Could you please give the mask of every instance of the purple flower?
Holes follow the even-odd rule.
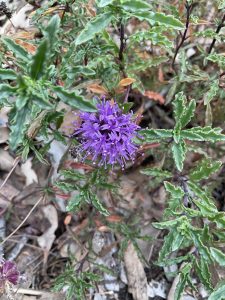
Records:
[[[118,163],[124,168],[126,161],[130,160],[134,161],[138,147],[132,140],[137,135],[137,131],[140,127],[133,121],[132,113],[124,114],[117,104],[109,101],[103,101],[97,105],[97,113],[90,113],[84,112],[80,113],[81,124],[79,129],[72,135],[80,138],[81,145],[78,152],[84,153],[83,160],[84,160],[91,155],[94,165],[97,161],[99,166],[113,165]]]
[[[11,261],[6,261],[2,260],[0,264],[0,288],[3,289],[4,289],[6,283],[10,283],[14,285],[16,285],[17,284],[19,280],[20,274],[15,263]]]

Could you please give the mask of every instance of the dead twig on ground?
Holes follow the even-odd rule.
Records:
[[[25,218],[17,227],[14,231],[3,240],[0,244],[0,246],[2,245],[16,233],[23,225],[30,216],[35,209],[41,202],[43,199],[44,201],[45,196],[42,196],[35,204],[29,212]]]

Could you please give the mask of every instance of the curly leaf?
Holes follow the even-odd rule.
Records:
[[[225,141],[225,135],[221,133],[222,129],[220,128],[212,128],[211,126],[207,126],[205,127],[194,127],[190,129],[182,130],[181,132],[181,136],[183,139],[187,139],[195,141],[205,141],[214,142],[221,141]]]
[[[190,179],[194,181],[197,181],[208,178],[209,176],[217,171],[218,171],[222,164],[220,161],[213,161],[209,159],[203,159],[197,166],[190,174]]]
[[[183,163],[185,159],[186,151],[187,151],[185,142],[183,140],[178,143],[173,143],[172,150],[173,156],[176,166],[179,171],[182,171],[183,167]]]
[[[110,13],[109,12],[99,15],[86,24],[85,28],[84,28],[78,36],[75,43],[77,44],[75,45],[79,45],[89,40],[93,39],[96,34],[102,31],[108,26],[111,21],[113,17],[114,16]]]
[[[224,300],[225,290],[225,285],[224,283],[221,287],[219,284],[219,287],[215,289],[213,293],[209,296],[208,300]]]
[[[189,275],[192,268],[192,264],[191,263],[187,263],[182,269],[179,276],[179,281],[176,287],[174,298],[174,300],[180,300],[185,287],[188,280]]]
[[[76,94],[76,92],[69,92],[63,89],[62,87],[58,86],[57,87],[53,87],[53,89],[56,94],[61,100],[62,101],[74,108],[76,108],[85,111],[91,112],[95,112],[96,110],[96,109],[93,103],[89,101],[83,100],[85,99],[81,96]]]
[[[30,75],[32,79],[36,80],[40,78],[43,74],[44,73],[44,69],[47,57],[48,44],[47,40],[43,40],[37,49],[36,53],[35,54],[32,59],[31,66]]]
[[[215,260],[220,266],[225,266],[225,254],[220,250],[213,247],[210,247],[210,251],[212,256]]]

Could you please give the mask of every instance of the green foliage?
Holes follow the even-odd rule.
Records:
[[[208,300],[224,300],[225,286],[225,285],[223,282],[221,286],[220,284],[219,287],[215,289],[209,297]]]
[[[69,193],[73,192],[73,193],[69,200],[67,207],[67,211],[72,212],[76,212],[80,210],[82,206],[87,205],[91,205],[99,212],[104,216],[108,216],[109,214],[108,210],[104,207],[97,195],[98,188],[102,188],[114,190],[116,186],[107,183],[107,177],[105,177],[105,170],[94,170],[86,174],[83,174],[75,170],[69,169],[65,169],[60,172],[62,179],[55,182],[55,186],[64,192],[69,194]]]
[[[196,141],[206,141],[210,142],[223,141],[225,140],[225,135],[221,133],[221,128],[212,128],[211,126],[201,127],[193,127],[190,129],[183,129],[191,120],[193,118],[195,109],[196,107],[195,100],[191,100],[188,104],[186,98],[182,92],[177,94],[173,102],[175,123],[174,129],[150,129],[142,130],[141,134],[144,139],[140,141],[143,143],[143,141],[148,143],[159,142],[164,142],[170,144],[175,164],[178,170],[182,172],[184,162],[188,148],[185,140]],[[173,143],[171,144],[171,139],[172,137]]]
[[[142,103],[144,122],[151,116],[151,127],[140,131],[140,135],[134,139],[140,145],[144,144],[143,149],[149,149],[147,144],[160,143],[157,149],[146,150],[146,155],[152,154],[157,167],[146,167],[141,173],[155,178],[159,184],[164,184],[168,197],[167,205],[161,222],[153,224],[165,233],[164,243],[160,251],[157,264],[161,266],[170,266],[174,264],[181,264],[179,279],[175,294],[175,300],[181,299],[186,285],[193,287],[191,274],[195,273],[210,294],[209,300],[224,299],[225,286],[223,281],[214,288],[211,276],[211,268],[225,265],[225,256],[221,246],[224,242],[225,214],[216,206],[212,192],[216,181],[212,175],[219,171],[222,166],[220,160],[224,154],[224,91],[223,86],[225,59],[221,44],[217,52],[217,47],[224,39],[223,31],[218,31],[220,20],[215,18],[215,24],[207,24],[204,30],[198,32],[199,25],[205,20],[204,1],[199,1],[197,8],[193,5],[190,18],[193,34],[185,37],[187,9],[193,2],[188,0],[183,10],[164,1],[124,0],[98,0],[93,5],[86,1],[59,1],[59,5],[66,6],[62,16],[52,16],[47,9],[56,2],[52,0],[37,9],[33,21],[41,31],[40,37],[28,42],[37,48],[33,55],[25,46],[19,45],[14,38],[2,36],[1,41],[0,96],[0,107],[6,106],[10,108],[8,120],[10,131],[9,143],[10,151],[17,152],[25,161],[31,152],[41,162],[47,164],[46,155],[54,140],[69,146],[69,138],[59,130],[67,110],[74,110],[92,112],[96,111],[94,96],[90,92],[93,85],[98,87],[107,98],[116,100],[125,113],[133,107],[136,113],[136,104]],[[142,236],[136,222],[132,225],[130,220],[113,224],[103,219],[110,214],[99,195],[99,190],[104,189],[116,192],[117,185],[108,179],[110,172],[93,166],[82,172],[72,169],[61,170],[57,181],[53,183],[53,192],[65,193],[68,198],[67,211],[75,213],[88,207],[88,218],[99,212],[104,223],[121,236],[120,253],[124,252],[129,242],[132,242],[140,257],[144,260],[136,239],[146,240],[150,237]],[[59,291],[67,287],[67,299],[86,299],[85,292],[101,278],[93,272],[75,271],[75,267],[69,266],[56,281],[55,289]],[[153,91],[163,96],[167,102],[161,106],[147,98],[145,91]],[[224,0],[217,0],[212,5],[219,18],[225,6]],[[122,90],[119,83],[127,77],[134,79],[132,86],[127,86]],[[208,46],[200,43],[200,38],[212,40],[212,44]],[[160,122],[155,113],[159,107]],[[131,96],[126,102],[122,101],[126,95]],[[189,156],[191,150],[195,155]],[[194,50],[195,54],[187,54]],[[135,106],[130,100],[136,101]]]
[[[84,300],[86,299],[85,292],[89,289],[93,287],[94,283],[99,281],[102,280],[100,276],[91,272],[86,271],[84,272],[76,272],[73,266],[68,266],[62,275],[58,276],[55,282],[53,291],[61,291],[66,287],[67,287],[67,291],[66,300],[72,300],[76,294],[76,300]]]
[[[96,17],[96,18],[91,20],[90,22],[86,24],[86,26],[83,30],[79,35],[76,40],[76,45],[79,45],[90,40],[91,39],[93,39],[96,34],[102,31],[106,28],[111,21],[113,17],[114,16],[110,13],[105,13],[101,15]]]

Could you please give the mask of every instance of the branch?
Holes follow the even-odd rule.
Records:
[[[122,63],[123,59],[123,52],[125,48],[125,38],[124,25],[121,20],[120,27],[120,44],[119,55],[119,59]]]
[[[224,21],[225,23],[225,13],[224,15],[216,30],[216,34],[218,34],[223,27],[225,26]],[[216,42],[216,38],[214,38],[208,50],[208,54],[210,54]]]
[[[185,30],[181,38],[181,40],[179,44],[177,45],[174,56],[172,63],[172,68],[174,69],[175,60],[177,56],[180,49],[187,38],[186,38],[189,26],[190,20],[191,11],[192,11],[194,5],[193,4],[189,4],[187,1],[185,6],[186,8],[186,21]]]
[[[125,34],[124,25],[121,19],[120,26],[120,46],[118,60],[119,58],[120,70],[122,71],[124,79],[125,78],[127,77],[125,72],[124,69],[123,61],[124,57],[124,51],[126,47],[126,43]]]

